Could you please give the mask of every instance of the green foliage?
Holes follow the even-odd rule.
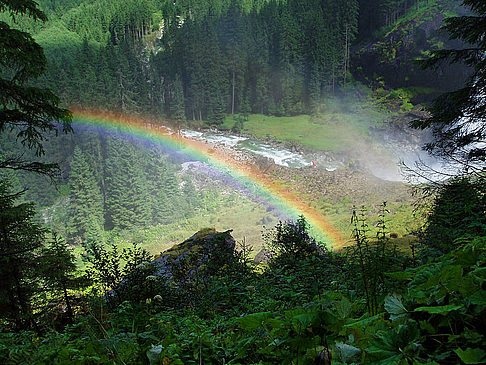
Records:
[[[266,245],[273,255],[272,265],[276,267],[283,265],[289,265],[311,255],[322,255],[325,251],[324,246],[320,245],[308,232],[309,226],[304,216],[300,216],[297,221],[280,222],[271,230],[264,234],[264,239]]]
[[[423,228],[421,236],[422,243],[427,251],[427,255],[438,255],[447,253],[457,247],[465,244],[469,242],[475,237],[480,237],[485,235],[486,231],[486,224],[485,211],[486,207],[485,194],[485,182],[483,177],[475,178],[476,177],[466,178],[459,178],[453,179],[440,186],[440,190],[436,191],[428,217],[426,226]]]
[[[135,244],[128,248],[124,248],[120,251],[117,245],[113,244],[109,250],[102,244],[94,242],[86,246],[86,252],[83,257],[87,264],[86,271],[89,279],[93,281],[95,285],[94,289],[99,291],[102,296],[113,305],[117,305],[126,300],[137,302],[153,296],[156,289],[148,277],[154,274],[156,270],[155,266],[151,263],[152,257],[147,251]]]
[[[103,207],[103,198],[97,182],[95,178],[92,170],[80,149],[76,146],[70,165],[71,170],[69,179],[70,185],[70,212],[69,214],[70,220],[69,224],[70,234],[77,242],[102,241],[102,237],[99,233],[103,230],[104,226]]]
[[[356,292],[342,275],[342,270],[347,266],[345,257],[336,254],[328,261],[309,261],[304,270],[287,271],[275,268],[260,274],[248,272],[244,275],[215,275],[207,284],[197,307],[180,307],[185,301],[185,296],[176,296],[144,273],[130,279],[132,291],[139,285],[153,285],[156,291],[144,293],[152,300],[144,301],[144,294],[133,301],[122,301],[107,312],[101,311],[78,317],[76,325],[60,333],[52,332],[45,335],[44,340],[38,341],[27,332],[20,334],[2,334],[0,338],[0,358],[5,363],[17,363],[20,358],[35,364],[50,359],[54,361],[95,361],[99,363],[123,362],[128,363],[169,363],[179,364],[220,363],[253,364],[257,363],[312,364],[330,357],[338,364],[367,363],[481,363],[485,357],[484,348],[486,339],[481,330],[484,326],[485,295],[484,290],[486,251],[484,241],[466,245],[424,265],[388,274],[399,293],[379,297],[375,314],[370,313],[364,296]],[[311,274],[337,281],[345,285],[328,284],[310,292],[305,289],[313,284]],[[99,268],[106,268],[110,261],[119,263],[116,252],[108,255]],[[177,298],[171,306],[164,306],[171,298]],[[298,260],[302,263],[313,259],[304,257]]]
[[[42,84],[54,89],[68,105],[99,107],[126,112],[151,112],[158,115],[163,114],[179,122],[189,119],[206,120],[215,125],[221,124],[226,113],[245,113],[252,112],[280,115],[294,115],[313,110],[321,97],[336,90],[338,84],[346,84],[349,79],[350,45],[357,35],[358,1],[341,2],[337,0],[322,3],[316,0],[296,1],[224,1],[175,3],[168,1],[157,2],[152,0],[114,1],[97,0],[93,3],[83,2],[76,4],[62,2],[45,4],[52,21],[40,28],[26,24],[21,25],[36,32],[36,38],[46,50],[49,61],[46,75],[42,79]]]
[[[37,257],[38,251],[42,246],[46,230],[39,224],[34,222],[35,211],[32,204],[24,203],[17,205],[16,201],[23,193],[12,193],[11,187],[5,181],[0,181],[0,224],[2,232],[0,236],[0,265],[1,269],[0,302],[2,327],[6,326],[12,328],[22,329],[35,327],[33,298],[40,290],[40,279],[37,275]]]
[[[127,228],[135,226],[142,226],[147,225],[150,221],[151,210],[149,204],[150,201],[148,187],[144,178],[144,172],[139,153],[132,144],[125,143],[120,139],[110,138],[108,141],[106,171],[106,201],[108,212],[109,224],[113,227]]]
[[[68,248],[67,243],[60,238],[57,234],[53,234],[52,240],[49,245],[42,248],[39,257],[39,274],[43,280],[44,290],[48,291],[50,295],[50,300],[61,301],[66,305],[66,315],[67,319],[66,323],[73,323],[74,317],[73,302],[70,295],[74,290],[78,291],[82,288],[87,286],[88,282],[84,278],[79,276],[75,261],[76,259],[72,251]]]
[[[42,48],[37,44],[30,34],[14,28],[0,20],[0,63],[2,67],[0,74],[0,131],[4,133],[9,130],[15,131],[17,140],[24,146],[35,151],[36,155],[40,156],[44,154],[43,142],[47,132],[57,130],[56,123],[61,123],[65,131],[69,131],[70,113],[66,110],[58,107],[59,99],[49,90],[31,86],[31,82],[36,79],[46,70],[46,60]],[[10,151],[1,157],[0,164],[1,169],[24,170],[52,174],[57,166],[56,164],[48,164],[37,161],[26,160],[22,154],[16,155]],[[0,3],[0,11],[8,14],[14,24],[17,17],[27,16],[35,20],[47,21],[46,17],[33,0],[19,2],[7,0]]]
[[[217,124],[221,123],[224,112],[245,113],[249,112],[282,115],[296,115],[308,110],[320,99],[324,90],[328,90],[339,81],[345,84],[349,65],[349,47],[357,32],[357,1],[346,2],[345,6],[333,1],[324,4],[310,0],[302,2],[264,2],[262,6],[255,5],[250,12],[243,11],[243,5],[237,1],[230,2],[227,7],[217,11],[209,5],[206,10],[185,17],[183,23],[169,24],[167,32],[162,39],[163,49],[154,58],[155,67],[165,80],[180,77],[184,86],[185,105],[188,117],[194,119],[204,119]],[[312,84],[312,91],[308,88],[307,84]],[[342,72],[340,64],[345,64]],[[184,63],[176,62],[182,58]]]
[[[486,159],[486,151],[484,147],[486,136],[484,125],[484,119],[486,115],[483,99],[483,91],[486,86],[486,63],[484,59],[486,31],[486,8],[482,0],[464,0],[463,4],[471,9],[472,14],[446,19],[443,27],[449,34],[451,39],[462,41],[470,46],[460,49],[445,49],[433,51],[431,56],[421,62],[422,68],[436,68],[445,63],[462,63],[472,68],[472,72],[465,84],[460,89],[443,94],[435,100],[429,108],[431,116],[424,119],[413,121],[411,125],[416,128],[430,129],[434,135],[434,140],[425,146],[426,150],[436,155],[451,159],[456,163],[463,163],[465,172],[480,171]]]
[[[372,315],[376,315],[380,309],[380,304],[382,299],[392,288],[391,284],[387,277],[386,273],[398,270],[401,264],[405,264],[403,257],[397,250],[396,246],[391,244],[387,235],[387,230],[385,218],[387,213],[386,202],[381,205],[380,219],[378,223],[379,230],[375,241],[370,241],[368,234],[369,230],[365,215],[366,211],[363,206],[359,211],[354,207],[351,223],[354,225],[353,234],[356,244],[348,249],[349,260],[353,264],[351,269],[359,279],[359,288],[364,293],[368,312]],[[393,303],[389,302],[384,305],[393,306]],[[398,315],[401,313],[394,313],[393,316]]]

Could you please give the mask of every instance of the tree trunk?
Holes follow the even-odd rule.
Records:
[[[232,105],[231,114],[234,115],[235,97],[235,73],[233,70],[232,87]]]
[[[347,71],[348,53],[348,27],[346,24],[345,33],[345,46],[344,59],[343,78],[343,83],[345,86],[346,82]]]
[[[68,295],[66,286],[64,282],[63,281],[62,286],[63,291],[65,302],[66,302],[68,319],[69,319],[69,323],[73,323],[74,318],[74,314],[71,305]]]

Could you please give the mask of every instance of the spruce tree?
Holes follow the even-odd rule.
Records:
[[[174,195],[176,194],[177,187],[177,183],[167,160],[161,154],[155,151],[149,153],[146,166],[147,177],[152,208],[152,222],[155,224],[166,224],[174,221],[175,217]]]
[[[100,189],[94,176],[93,172],[80,148],[76,146],[71,163],[70,186],[70,202],[69,225],[68,230],[72,239],[76,242],[82,242],[86,240],[88,231],[95,229],[102,229],[104,224],[103,211],[103,200]],[[98,226],[93,229],[92,225]]]
[[[46,231],[40,224],[34,222],[35,212],[32,204],[25,203],[19,204],[15,202],[21,198],[23,193],[12,193],[11,187],[6,181],[0,181],[0,231],[0,316],[5,324],[16,329],[36,329],[36,323],[34,317],[33,298],[39,292],[40,284],[38,273],[38,252],[43,243]]]
[[[173,83],[173,91],[172,96],[173,100],[171,114],[172,112],[172,117],[176,122],[179,127],[186,121],[185,108],[184,100],[183,85],[179,75],[177,74],[175,79]]]
[[[435,155],[463,164],[465,170],[484,171],[484,164],[486,160],[486,104],[485,100],[486,78],[486,2],[482,0],[464,0],[463,4],[471,8],[473,14],[446,19],[444,29],[449,32],[450,38],[464,41],[468,45],[460,49],[448,49],[435,51],[430,58],[422,62],[422,68],[436,67],[445,62],[453,63],[460,62],[472,67],[473,73],[462,89],[443,94],[435,100],[429,109],[431,116],[425,119],[414,121],[411,126],[423,129],[430,128],[434,135],[435,140],[425,146],[426,150]]]
[[[65,131],[70,131],[70,114],[68,110],[58,107],[59,99],[49,90],[31,86],[31,82],[40,76],[45,70],[47,62],[42,49],[28,33],[15,29],[4,22],[0,20],[0,63],[2,70],[0,77],[0,133],[8,129],[15,128],[18,140],[25,146],[35,151],[38,157],[44,154],[43,142],[46,132],[58,129],[55,123],[61,123]],[[24,1],[4,0],[0,2],[0,13],[7,13],[15,24],[17,17],[27,16],[34,20],[46,21],[47,17],[37,6],[36,2],[29,0]],[[18,169],[46,173],[54,173],[57,164],[25,159],[22,155],[7,154],[0,156],[0,168]]]
[[[130,228],[135,226],[142,227],[146,225],[150,222],[152,216],[151,212],[149,191],[147,179],[144,173],[143,158],[140,153],[131,143],[116,137],[109,137],[108,142],[106,168],[106,210],[110,226],[121,228]]]
[[[44,282],[44,289],[49,292],[52,298],[62,298],[67,309],[66,313],[69,323],[73,323],[74,315],[72,300],[69,294],[70,290],[78,290],[87,284],[86,280],[78,275],[74,254],[68,247],[67,243],[54,233],[52,239],[48,246],[44,247],[41,251],[39,260],[40,274]]]

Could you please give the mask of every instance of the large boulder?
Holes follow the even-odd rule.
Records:
[[[213,229],[203,229],[198,232],[188,239],[181,243],[174,246],[163,253],[154,262],[157,269],[156,275],[163,277],[177,287],[189,282],[197,281],[202,282],[208,281],[212,277],[231,265],[236,261],[235,250],[235,240],[231,234],[232,230],[221,232],[217,232]]]
[[[141,300],[153,300],[168,306],[195,305],[202,293],[213,278],[235,267],[238,259],[235,253],[235,241],[231,234],[231,230],[224,232],[217,232],[211,228],[201,230],[188,239],[164,252],[152,262],[144,260],[130,271],[116,287],[109,291],[104,298],[107,302],[118,304],[126,300],[137,303]]]

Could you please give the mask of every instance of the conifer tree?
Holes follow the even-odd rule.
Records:
[[[175,213],[174,198],[177,191],[177,183],[168,162],[162,155],[155,151],[149,154],[149,158],[147,159],[146,170],[152,208],[152,222],[155,224],[166,224],[172,222],[176,219]]]
[[[59,99],[49,90],[31,86],[29,83],[39,77],[45,70],[47,62],[42,49],[28,33],[13,28],[3,21],[0,21],[0,63],[2,70],[0,77],[0,133],[8,129],[15,128],[18,140],[25,146],[34,151],[39,156],[44,154],[43,144],[45,132],[56,130],[56,123],[61,123],[66,131],[70,131],[70,114],[68,110],[58,107]],[[36,2],[29,0],[22,1],[2,0],[0,4],[0,13],[6,12],[15,24],[17,17],[27,16],[36,21],[46,21],[47,17],[38,7]],[[5,168],[46,173],[53,173],[57,166],[56,164],[25,160],[22,155],[8,155],[0,156],[0,168]]]
[[[149,191],[143,169],[143,158],[134,147],[131,143],[128,143],[116,137],[109,137],[108,144],[106,166],[106,182],[107,186],[106,199],[107,214],[110,226],[121,228],[128,228],[136,226],[140,227],[149,223],[151,219],[151,212]]]
[[[75,134],[77,138],[75,143],[83,152],[84,157],[95,177],[97,183],[101,190],[102,195],[104,192],[104,188],[105,184],[104,177],[104,168],[103,143],[100,130],[97,130],[93,132],[82,132],[80,131]]]
[[[461,62],[473,68],[473,72],[463,88],[442,95],[434,101],[429,109],[431,116],[425,119],[414,121],[411,126],[422,129],[430,128],[434,135],[435,140],[425,146],[426,150],[435,155],[441,156],[464,165],[465,170],[484,171],[484,164],[486,160],[486,104],[485,100],[486,78],[486,3],[482,0],[464,0],[463,4],[471,8],[474,14],[445,19],[446,25],[442,28],[449,32],[451,39],[459,39],[469,45],[459,49],[448,49],[435,51],[429,59],[423,61],[422,68],[436,67],[446,61],[450,63]]]
[[[70,195],[70,208],[69,229],[70,235],[75,241],[80,242],[86,240],[88,231],[103,229],[102,228],[104,224],[103,213],[103,200],[100,189],[95,178],[92,170],[79,147],[75,147],[74,154],[71,163],[70,186],[71,184]]]
[[[79,289],[86,285],[86,281],[77,274],[77,269],[73,252],[68,248],[67,243],[54,233],[51,241],[48,246],[42,248],[39,259],[40,275],[44,281],[44,289],[48,291],[52,297],[57,297],[62,298],[67,308],[66,312],[69,322],[72,323],[74,318],[74,314],[72,300],[68,291]]]
[[[0,316],[5,323],[17,329],[36,329],[36,323],[34,318],[33,297],[38,293],[40,286],[38,274],[38,252],[42,245],[46,232],[39,224],[34,222],[35,211],[32,204],[24,203],[17,205],[16,201],[21,198],[23,193],[12,193],[8,182],[0,181],[0,231]]]
[[[172,118],[177,122],[178,126],[182,125],[186,121],[185,108],[184,100],[183,85],[179,75],[177,74],[175,79],[173,83],[173,92]]]

